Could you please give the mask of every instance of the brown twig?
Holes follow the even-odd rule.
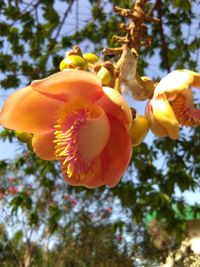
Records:
[[[160,35],[161,39],[161,49],[164,60],[164,63],[167,70],[168,72],[172,71],[170,69],[169,59],[168,55],[169,55],[168,47],[165,39],[165,35],[164,33],[162,17],[163,17],[162,6],[162,0],[157,0],[157,4],[155,9],[157,10],[158,17],[160,21],[159,26]]]
[[[151,40],[152,38],[147,33],[147,28],[145,24],[147,22],[151,22],[156,23],[160,21],[156,18],[150,17],[149,15],[145,14],[144,10],[147,0],[136,0],[133,9],[127,9],[121,8],[117,6],[114,7],[114,11],[121,16],[127,18],[129,18],[129,22],[128,25],[122,23],[119,28],[126,32],[125,36],[119,36],[115,35],[114,34],[113,39],[117,41],[121,44],[121,47],[116,49],[117,48],[111,48],[104,49],[103,53],[106,54],[118,54],[122,53],[122,48],[125,44],[132,52],[137,53],[138,49],[142,46],[148,46],[151,44]]]
[[[72,0],[69,5],[63,16],[63,17],[58,29],[54,38],[55,41],[59,35],[62,28],[69,13],[70,12],[74,2],[74,0]]]
[[[154,4],[152,6],[147,13],[148,16],[150,16],[153,12],[155,9],[157,5],[157,1],[159,0],[155,0]]]
[[[26,12],[30,13],[36,9],[41,2],[41,0],[39,0],[34,4],[32,3],[35,1],[31,1],[33,2],[27,4],[27,5],[21,13],[17,18],[10,26],[11,27],[13,27],[17,21],[21,19]],[[28,9],[31,5],[32,7],[29,11]]]
[[[120,29],[125,32],[124,36],[113,35],[113,39],[121,44],[121,46],[117,48],[107,48],[103,50],[104,55],[114,56],[114,67],[118,74],[114,80],[114,88],[120,92],[124,91],[128,91],[132,93],[133,97],[137,100],[145,100],[152,96],[152,88],[146,87],[144,82],[142,81],[137,73],[138,59],[138,52],[139,48],[143,46],[147,46],[151,45],[152,37],[148,35],[147,30],[146,22],[158,23],[159,19],[152,17],[145,13],[145,7],[147,0],[136,0],[134,5],[132,9],[126,9],[116,6],[114,7],[114,11],[118,14],[124,18],[129,19],[128,26],[124,23],[120,24]]]
[[[65,21],[69,13],[70,12],[75,0],[72,0],[70,3],[63,16],[62,21],[61,21],[59,26],[54,37],[53,36],[54,43],[53,41],[49,48],[49,52],[51,52],[54,48],[56,45],[56,41],[61,31],[63,26],[64,26]]]

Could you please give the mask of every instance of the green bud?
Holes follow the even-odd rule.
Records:
[[[16,131],[15,134],[18,140],[24,143],[28,143],[29,141],[30,140],[31,140],[33,135],[30,133],[28,133],[20,131]]]
[[[96,55],[92,53],[85,53],[87,54],[83,54],[83,57],[90,63],[95,64],[99,59],[100,58]]]
[[[68,56],[61,61],[60,66],[60,70],[63,71],[65,69],[70,68],[75,69],[73,68],[78,68],[83,70],[87,70],[87,62],[83,57],[76,55],[70,55]]]
[[[111,83],[112,77],[112,76],[110,72],[107,68],[103,67],[101,67],[97,74],[97,76],[102,82],[102,83],[104,86],[109,85],[110,81]]]

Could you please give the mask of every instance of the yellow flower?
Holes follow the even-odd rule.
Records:
[[[193,97],[191,87],[195,87],[200,88],[200,74],[192,71],[183,69],[184,70],[176,70],[172,72],[162,79],[159,83],[155,89],[154,94],[154,98],[156,98],[165,94],[166,98],[170,103],[177,119],[180,125],[191,126],[196,126],[200,125],[200,110],[196,109],[193,101]]]
[[[150,123],[151,129],[155,135],[160,136],[168,136],[172,139],[177,139],[179,131],[179,125],[192,126],[196,126],[200,124],[200,110],[196,109],[193,102],[193,97],[191,89],[192,86],[200,88],[200,74],[187,70],[177,70],[172,72],[162,79],[158,84],[155,89],[152,99],[148,103],[146,107],[146,116]]]

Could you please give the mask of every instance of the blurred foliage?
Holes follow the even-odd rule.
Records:
[[[12,160],[0,160],[0,199],[1,203],[0,254],[2,266],[74,266],[155,266],[161,256],[166,255],[168,249],[173,249],[174,244],[158,250],[152,246],[146,227],[146,216],[156,210],[157,219],[166,223],[169,234],[176,233],[178,244],[185,229],[185,220],[176,214],[173,208],[175,204],[180,214],[184,215],[185,200],[181,194],[188,190],[195,191],[199,190],[200,174],[200,127],[192,130],[183,129],[178,141],[173,141],[167,138],[158,138],[148,145],[144,143],[134,149],[132,162],[126,174],[117,187],[110,189],[104,187],[94,190],[70,187],[62,180],[58,164],[40,160],[22,144],[18,142],[13,131],[2,129],[0,136],[1,142],[8,141],[19,145],[19,154]],[[122,19],[113,13],[113,5],[129,8],[134,3],[130,0],[116,1],[118,0],[79,1],[80,8],[75,0],[28,1],[14,0],[2,0],[0,4],[0,73],[1,97],[9,94],[9,90],[25,86],[34,79],[43,78],[59,70],[58,67],[65,51],[70,49],[75,44],[80,45],[83,51],[95,51],[101,56],[101,49],[106,46],[118,46],[112,40],[113,34],[123,34],[118,27]],[[161,18],[161,24],[148,24],[148,33],[153,36],[152,46],[140,50],[139,71],[141,75],[147,73],[152,78],[159,79],[161,74],[177,68],[186,68],[198,71],[200,42],[199,30],[200,24],[200,1],[181,1],[149,1],[147,8],[153,16]],[[191,207],[196,217],[200,213],[199,202]],[[8,237],[7,231],[13,233]],[[81,15],[87,10],[87,15]],[[177,191],[181,192],[178,197]]]

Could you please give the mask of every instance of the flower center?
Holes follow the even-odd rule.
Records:
[[[177,97],[171,104],[176,117],[177,117],[177,119],[181,125],[190,126],[198,126],[200,123],[200,110],[196,109],[192,104],[192,106],[187,103],[185,98],[181,94],[177,96]]]
[[[65,117],[65,121],[61,118],[57,125],[55,125],[55,138],[54,142],[56,143],[56,158],[62,162],[63,168],[63,172],[66,173],[69,178],[74,176],[78,179],[82,180],[90,173],[92,173],[93,160],[85,161],[81,158],[79,146],[78,137],[81,128],[85,123],[87,118],[91,116],[90,111],[85,108],[79,108],[74,110],[69,114]]]

